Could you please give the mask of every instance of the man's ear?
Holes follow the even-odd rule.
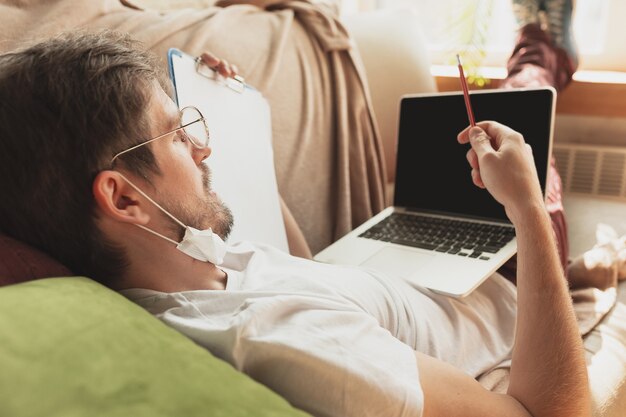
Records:
[[[100,172],[93,181],[92,190],[97,205],[103,214],[116,220],[122,222],[146,225],[150,219],[150,215],[146,212],[144,203],[145,201],[141,196],[118,172],[110,170],[106,170]]]

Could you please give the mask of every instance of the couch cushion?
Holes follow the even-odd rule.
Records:
[[[0,378],[0,415],[16,417],[26,416],[220,416],[303,416],[307,414],[294,409],[282,398],[215,357],[120,295],[85,277],[43,279],[0,288]]]
[[[31,247],[4,234],[0,233],[0,286],[41,278],[72,275],[69,269],[42,252]]]

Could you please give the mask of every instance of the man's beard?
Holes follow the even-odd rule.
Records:
[[[203,196],[192,195],[183,201],[171,201],[165,196],[161,199],[163,208],[173,215],[184,224],[199,230],[211,229],[225,241],[233,228],[233,216],[231,210],[215,195],[211,195],[211,174],[209,169],[206,164],[202,163],[200,167],[202,171],[203,189]],[[185,231],[177,224],[172,224],[172,227],[178,235],[179,241],[182,241]]]

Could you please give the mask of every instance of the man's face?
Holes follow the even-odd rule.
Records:
[[[182,142],[179,135],[171,134],[150,144],[162,174],[154,174],[151,179],[156,192],[154,198],[160,205],[186,225],[200,230],[210,228],[225,240],[231,230],[233,221],[231,212],[211,189],[211,174],[207,165],[203,162],[211,153],[211,148],[199,149],[188,141]],[[153,135],[157,135],[180,126],[180,113],[176,105],[159,86],[155,86],[149,112]],[[181,241],[185,232],[179,226],[168,218],[168,223]]]

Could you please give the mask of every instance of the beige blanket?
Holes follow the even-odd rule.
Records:
[[[314,254],[382,209],[385,201],[384,190],[385,174],[381,143],[375,123],[361,64],[343,27],[337,20],[334,4],[311,1],[294,1],[284,0],[265,2],[267,10],[248,5],[179,10],[166,13],[142,11],[128,3],[117,0],[0,0],[0,51],[7,51],[37,39],[66,30],[77,28],[97,29],[108,28],[129,32],[165,60],[167,48],[176,47],[193,55],[209,51],[237,65],[248,82],[263,92],[271,105],[275,158],[279,190],[304,232]]]
[[[617,292],[617,287],[611,287],[605,290],[601,290],[594,288],[587,288],[571,290],[571,293],[580,334],[584,338],[610,313],[616,304]],[[508,387],[511,361],[508,360],[500,364],[490,371],[480,376],[479,381],[483,386],[490,390],[502,393],[505,393]]]

